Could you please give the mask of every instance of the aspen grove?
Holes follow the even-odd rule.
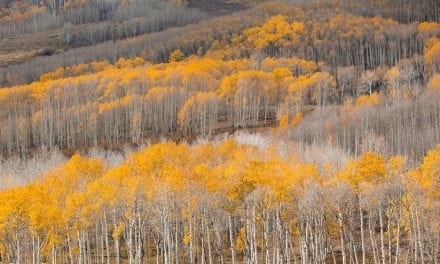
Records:
[[[339,264],[438,264],[440,259],[440,6],[437,0],[286,0],[280,1],[246,0],[0,0],[0,264],[93,264],[160,264],[283,264]]]
[[[5,190],[0,193],[0,229],[1,257],[8,262],[25,263],[122,263],[122,259],[132,263],[158,262],[169,263],[328,263],[436,263],[439,259],[439,187],[440,146],[428,152],[419,167],[409,168],[403,156],[386,157],[368,151],[357,158],[349,159],[336,155],[325,163],[305,161],[294,148],[281,141],[255,145],[243,144],[231,139],[216,143],[202,143],[193,145],[170,143],[154,144],[128,156],[122,164],[111,168],[101,160],[74,155],[69,161],[46,172],[32,184]]]

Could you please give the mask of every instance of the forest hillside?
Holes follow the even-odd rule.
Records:
[[[279,1],[245,0],[6,0],[0,2],[0,263],[130,263],[188,263],[192,264],[235,263],[330,263],[355,264],[440,263],[440,34],[440,5],[437,0],[291,0]]]

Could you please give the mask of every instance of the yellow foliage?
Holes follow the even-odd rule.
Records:
[[[437,74],[433,76],[429,82],[429,86],[428,84],[429,89],[436,90],[440,90],[440,74]]]
[[[118,225],[117,228],[113,231],[112,236],[114,239],[118,239],[124,231],[125,230],[125,226],[121,224],[122,225]]]
[[[426,69],[428,76],[431,76],[435,74],[440,72],[440,39],[438,38],[431,38],[428,42],[425,48],[424,54],[424,58],[426,67]]]
[[[245,246],[246,236],[246,231],[244,227],[239,229],[239,235],[236,240],[236,245],[237,250],[241,251],[243,250]]]
[[[291,122],[291,126],[294,127],[298,125],[302,120],[303,117],[301,112],[298,112],[294,117]]]
[[[393,156],[389,158],[387,162],[387,173],[391,175],[395,175],[401,173],[403,173],[405,166],[406,158],[402,156]]]
[[[425,156],[421,165],[421,174],[419,179],[422,187],[428,191],[432,197],[436,199],[440,199],[440,144],[436,148],[428,152],[426,156]]]
[[[191,241],[191,235],[190,237],[189,227],[184,227],[184,235],[183,240],[184,244],[188,245]]]
[[[355,104],[357,107],[368,106],[375,106],[379,104],[380,102],[380,98],[378,94],[379,93],[373,93],[370,95],[365,95],[359,96],[356,100]]]
[[[440,30],[440,24],[436,22],[423,22],[419,24],[418,29],[419,31],[432,33],[433,32]]]
[[[263,25],[247,29],[244,33],[250,43],[257,49],[275,48],[288,47],[286,46],[294,47],[299,44],[301,35],[306,32],[305,25],[301,22],[294,22],[290,24],[287,21],[285,16],[278,15],[273,17],[266,21]]]
[[[363,154],[362,153],[361,157],[355,160],[350,160],[347,165],[344,171],[340,172],[339,176],[351,184],[355,190],[359,190],[361,183],[370,184],[368,185],[383,183],[387,176],[386,171],[386,164],[383,156],[370,152],[367,152]]]
[[[280,120],[279,123],[279,128],[287,128],[287,127],[289,123],[289,119],[288,115],[283,115]]]
[[[169,62],[177,62],[182,60],[186,57],[185,56],[182,51],[178,49],[178,50],[173,51],[170,55],[169,58]]]
[[[77,231],[86,230],[94,230],[96,221],[105,215],[116,213],[113,227],[109,231],[113,239],[119,239],[125,235],[129,224],[137,218],[141,212],[137,211],[139,205],[149,208],[159,205],[166,199],[177,202],[181,201],[183,206],[177,212],[184,221],[196,221],[201,215],[199,211],[208,203],[215,208],[221,208],[232,214],[254,203],[266,210],[277,208],[283,221],[290,221],[291,214],[295,214],[296,207],[291,202],[302,197],[312,188],[332,187],[342,180],[349,183],[354,192],[365,192],[370,187],[374,188],[405,174],[405,158],[399,156],[391,157],[385,161],[383,156],[370,152],[364,153],[358,158],[352,160],[340,171],[330,163],[324,164],[324,175],[320,175],[317,164],[305,164],[295,155],[283,159],[278,153],[275,144],[263,151],[248,145],[241,145],[232,139],[216,144],[202,144],[191,146],[171,142],[152,145],[132,154],[120,165],[108,171],[100,160],[87,159],[75,154],[68,162],[48,172],[36,183],[0,191],[0,240],[15,234],[11,226],[19,226],[35,235],[44,235],[48,240],[44,246],[49,253],[52,246],[65,245],[67,233],[74,239]],[[408,190],[421,188],[428,199],[439,199],[440,146],[428,152],[419,169],[412,170],[407,176]],[[246,245],[246,229],[240,225],[239,234],[233,239],[237,250],[243,250]],[[188,225],[184,226],[183,244],[189,244],[192,240]],[[293,232],[298,233],[297,219],[291,219]],[[258,225],[263,224],[263,219],[257,210],[256,220]],[[329,222],[329,227],[332,233],[337,226],[335,222]],[[148,210],[148,214],[154,214],[154,210]]]
[[[92,62],[91,65],[94,72],[98,72],[103,71],[107,68],[111,67],[109,63],[106,61],[100,61],[96,62]]]

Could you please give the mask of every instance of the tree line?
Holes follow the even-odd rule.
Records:
[[[292,73],[286,68],[296,68],[305,73],[313,73],[317,68],[315,63],[293,58],[276,60],[269,59],[259,64],[265,67],[264,71],[251,70],[259,63],[252,60],[235,60],[229,61],[194,58],[184,61],[144,66],[143,59],[121,60],[114,66],[104,63],[93,63],[89,66],[84,65],[74,69],[99,70],[95,73],[51,80],[51,76],[67,74],[71,69],[57,71],[52,74],[42,76],[42,81],[28,85],[2,89],[1,102],[3,106],[2,116],[5,123],[0,132],[2,151],[12,153],[17,151],[24,155],[32,148],[73,148],[130,142],[140,144],[150,135],[168,135],[178,131],[185,132],[187,136],[198,135],[211,136],[217,127],[217,121],[221,118],[227,118],[226,127],[240,127],[255,126],[260,118],[260,113],[264,108],[266,121],[275,117],[274,107],[283,99],[283,93],[287,93],[289,82],[293,80]],[[279,87],[272,89],[272,82],[277,82]],[[226,108],[222,105],[229,101]]]
[[[15,1],[10,4],[4,2],[3,9],[0,5],[0,37],[11,37],[26,34],[64,28],[64,35],[70,26],[88,24],[90,28],[96,31],[104,31],[103,25],[107,25],[109,31],[111,22],[118,23],[123,21],[127,24],[131,21],[132,27],[137,25],[142,28],[153,24],[152,21],[157,20],[156,24],[164,24],[163,20],[174,20],[185,19],[193,13],[202,16],[198,10],[185,7],[174,2],[170,1],[161,1],[153,0],[143,1],[135,0],[125,1],[113,0],[109,1],[95,0],[90,0],[86,1],[39,1],[35,3],[29,3],[26,1]],[[146,30],[138,33],[148,33],[153,31],[146,31]],[[185,25],[175,23],[175,26]]]
[[[410,24],[399,23],[393,20],[376,17],[359,17],[332,5],[326,5],[317,8],[307,5],[303,7],[276,2],[259,5],[251,9],[227,16],[212,19],[177,29],[171,29],[155,34],[148,34],[115,43],[108,42],[92,47],[78,48],[49,57],[39,57],[19,65],[12,65],[0,70],[0,76],[3,76],[3,86],[28,83],[37,80],[41,74],[52,71],[59,67],[70,66],[81,63],[88,63],[94,60],[106,60],[114,64],[120,57],[128,58],[141,57],[152,62],[166,62],[172,51],[179,49],[186,55],[209,53],[217,58],[236,58],[251,57],[264,58],[268,56],[293,56],[317,62],[324,61],[331,67],[330,72],[334,75],[338,67],[353,66],[364,69],[373,69],[379,66],[394,66],[399,60],[421,54],[429,38],[440,33],[436,22],[425,22],[432,27],[418,27],[424,20]],[[301,30],[283,35],[283,26],[286,30],[286,24],[299,26]],[[249,35],[259,32],[267,43],[255,43]],[[277,25],[278,32],[265,32],[270,24]],[[105,30],[98,30],[97,39],[112,32]],[[271,36],[284,40],[273,44],[266,38]],[[130,32],[137,27],[130,27]],[[277,19],[276,15],[283,15]],[[273,19],[268,21],[269,16]]]
[[[121,165],[111,168],[99,159],[74,156],[67,162],[48,171],[36,181],[25,186],[7,189],[0,192],[0,260],[10,263],[141,263],[148,261],[162,263],[436,263],[439,259],[439,174],[440,146],[428,152],[419,165],[409,168],[403,156],[384,156],[371,152],[364,152],[357,158],[348,159],[340,152],[329,153],[326,162],[312,162],[302,159],[307,156],[285,141],[256,146],[226,140],[221,142],[190,145],[169,142],[152,145],[130,155]],[[282,127],[275,133],[284,133]]]
[[[300,138],[309,144],[328,139],[326,131],[343,129],[336,138],[341,147],[352,150],[356,156],[358,145],[375,135],[391,137],[389,153],[404,154],[411,158],[419,159],[438,141],[438,108],[432,98],[437,98],[440,54],[440,41],[436,38],[431,38],[425,48],[423,56],[419,55],[411,59],[400,60],[395,66],[388,68],[382,66],[372,70],[363,71],[355,67],[339,67],[334,76],[326,64],[295,58],[274,57],[243,59],[213,59],[215,51],[203,58],[195,56],[184,59],[184,53],[179,50],[172,52],[169,63],[151,64],[140,57],[133,59],[120,59],[113,65],[104,61],[67,67],[42,75],[40,81],[29,85],[0,89],[1,110],[0,151],[4,153],[19,153],[25,157],[34,148],[77,148],[104,145],[117,145],[127,143],[140,144],[150,137],[177,135],[188,138],[209,137],[222,130],[233,130],[272,125],[284,115],[291,119],[298,113],[315,109],[314,120],[321,120],[325,113],[335,113],[334,122],[317,122],[318,126],[326,124],[328,128],[315,130],[301,129]],[[372,110],[359,111],[352,115],[344,110],[344,114],[337,114],[341,109],[357,109],[353,106],[359,99],[367,102],[377,98]],[[416,152],[409,138],[417,135],[423,127],[427,143]],[[382,125],[381,120],[397,117],[384,115],[374,116],[377,110],[388,112],[397,111],[402,115],[402,119]],[[278,16],[267,21],[269,25],[278,19],[283,26],[293,26]],[[354,133],[347,133],[346,126],[338,124],[347,120]],[[359,118],[366,120],[366,128],[358,122]],[[335,105],[335,111],[325,111]],[[410,113],[415,114],[410,118],[405,117]],[[316,123],[309,121],[308,126]],[[264,42],[264,38],[257,39]]]

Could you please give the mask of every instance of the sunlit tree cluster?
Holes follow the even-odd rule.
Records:
[[[1,152],[19,152],[24,155],[32,148],[47,147],[51,149],[55,147],[77,148],[83,146],[95,146],[99,144],[140,143],[150,134],[159,136],[181,131],[189,135],[211,136],[218,128],[257,126],[262,122],[265,124],[275,118],[279,105],[287,100],[293,100],[289,93],[289,85],[302,76],[296,76],[295,72],[311,76],[307,88],[318,105],[324,104],[334,97],[334,81],[328,73],[312,73],[318,70],[315,63],[294,58],[288,59],[267,59],[261,62],[249,59],[225,61],[224,60],[192,58],[183,61],[152,65],[139,58],[133,59],[120,59],[114,66],[104,61],[78,65],[74,67],[60,68],[54,72],[43,75],[40,82],[0,90],[0,103],[3,107],[0,111],[2,116],[0,138]],[[229,121],[218,127],[218,121],[222,119]],[[263,68],[256,70],[258,63]]]
[[[412,263],[416,262],[435,263],[439,257],[439,230],[438,225],[440,200],[439,185],[440,147],[429,152],[418,167],[410,168],[402,156],[385,157],[370,151],[340,164],[335,157],[323,163],[308,162],[291,148],[286,152],[284,147],[275,143],[258,147],[227,140],[216,144],[207,143],[190,146],[184,144],[166,143],[152,145],[130,155],[121,165],[111,168],[101,160],[75,155],[66,163],[49,170],[34,183],[0,191],[0,254],[2,261],[13,263],[123,263],[142,263],[154,260],[164,263],[258,263],[329,263]]]
[[[121,58],[113,64],[103,61],[95,61],[85,64],[59,68],[40,77],[40,82],[0,89],[0,125],[0,148],[1,152],[28,154],[30,149],[44,147],[79,148],[103,144],[118,145],[128,142],[140,144],[151,135],[158,137],[179,133],[189,136],[212,136],[217,131],[275,125],[277,120],[286,115],[290,118],[311,107],[320,110],[337,104],[343,108],[353,102],[358,106],[364,105],[379,106],[399,105],[401,101],[417,98],[427,90],[436,91],[438,86],[439,58],[437,52],[438,38],[431,38],[424,49],[424,55],[400,60],[392,67],[382,66],[366,71],[354,66],[338,67],[334,73],[331,65],[292,57],[277,57],[285,45],[297,34],[302,35],[305,28],[295,22],[289,23],[283,15],[270,18],[262,27],[251,28],[243,34],[253,43],[252,49],[275,57],[262,57],[258,55],[245,59],[215,59],[208,53],[206,57],[192,56],[185,58],[185,53],[177,49],[170,53],[168,63],[153,64],[140,57],[132,59]],[[419,30],[431,32],[437,30],[436,23],[420,23]],[[352,29],[365,22],[380,28],[382,23],[373,19],[368,22],[362,20],[353,24]],[[330,25],[335,28],[348,18],[339,15]],[[268,33],[267,39],[251,37]],[[431,142],[421,152],[433,147]],[[263,45],[257,41],[267,41]]]

